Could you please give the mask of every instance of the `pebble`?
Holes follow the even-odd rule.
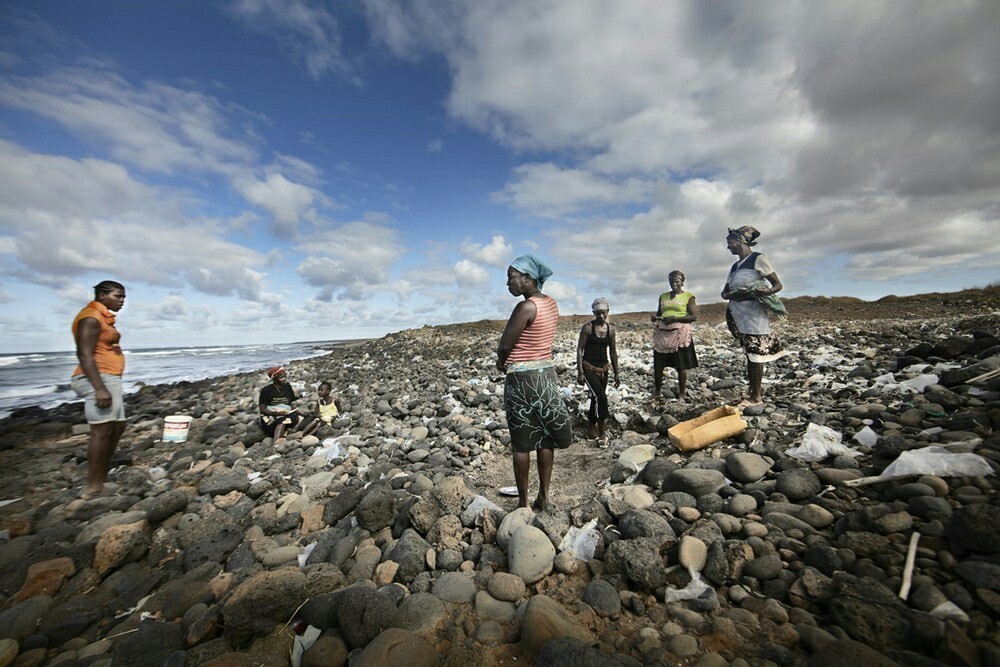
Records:
[[[329,377],[343,394],[346,409],[322,438],[336,437],[335,457],[312,456],[321,439],[290,439],[276,447],[254,425],[253,395],[261,380],[255,373],[176,387],[148,387],[129,397],[130,425],[112,476],[121,488],[115,496],[82,503],[60,490],[81,477],[81,458],[57,441],[35,461],[11,461],[36,490],[37,514],[0,513],[0,527],[13,537],[0,546],[0,583],[13,604],[0,612],[0,650],[22,650],[18,664],[119,661],[138,647],[170,661],[269,655],[264,648],[307,598],[316,609],[297,611],[329,630],[302,664],[357,662],[437,663],[439,648],[459,659],[469,641],[496,648],[516,636],[529,659],[554,637],[566,636],[564,650],[589,650],[596,616],[610,634],[599,641],[634,660],[677,658],[705,667],[728,664],[819,664],[833,644],[862,665],[896,618],[952,600],[973,619],[939,636],[949,652],[976,651],[982,609],[997,609],[1000,547],[996,475],[927,475],[850,488],[844,482],[877,474],[900,453],[928,444],[951,444],[995,459],[999,388],[963,385],[978,369],[1000,367],[996,351],[983,360],[962,351],[973,338],[952,329],[952,319],[789,324],[781,335],[796,353],[768,366],[767,403],[743,413],[751,427],[742,436],[682,455],[671,448],[665,429],[721,403],[737,403],[745,384],[729,372],[734,349],[723,324],[697,323],[702,367],[691,373],[688,402],[648,406],[639,392],[615,391],[610,445],[589,459],[623,484],[568,503],[553,481],[553,508],[543,513],[517,508],[478,481],[488,465],[509,470],[502,383],[495,380],[488,352],[499,332],[488,327],[454,333],[431,327],[395,334],[291,365],[307,386]],[[788,455],[810,420],[834,429],[853,453],[807,462]],[[625,375],[648,380],[648,327],[620,324],[619,355]],[[98,641],[119,626],[104,624],[105,615],[124,612],[120,628],[146,627],[129,608],[149,594],[145,607],[164,618],[147,638]],[[190,441],[161,448],[141,444],[161,427],[155,414],[195,414]],[[580,526],[596,517],[601,534],[588,565],[556,547],[571,525]],[[922,534],[909,604],[895,598],[907,541],[913,530]],[[689,570],[701,571],[710,588],[702,598],[663,605],[664,591],[684,588]],[[572,387],[575,337],[556,344],[556,367]],[[925,372],[941,375],[924,393],[893,389]],[[79,410],[55,408],[45,419],[66,424],[68,438]],[[708,627],[725,630],[726,651],[707,644]],[[958,368],[940,373],[933,356],[947,353]],[[878,444],[863,446],[853,437],[867,427]],[[843,360],[831,366],[815,363],[832,348]],[[466,505],[480,493],[493,504],[466,511]],[[579,416],[580,400],[570,395],[571,413]],[[575,590],[586,606],[562,595]],[[673,557],[684,567],[667,575]],[[760,648],[764,627],[772,648]]]

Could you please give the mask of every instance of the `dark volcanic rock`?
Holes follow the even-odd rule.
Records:
[[[839,589],[828,601],[829,609],[834,620],[853,638],[875,648],[883,651],[887,648],[905,646],[910,632],[910,611],[902,601],[890,590],[875,580],[864,578],[852,578],[840,582]]]
[[[198,539],[183,550],[181,556],[183,571],[188,572],[206,563],[223,563],[242,541],[244,532],[236,526],[223,526],[215,535]]]
[[[976,553],[1000,553],[1000,505],[983,503],[964,506],[954,511],[946,527],[946,533],[950,542],[966,551]]]
[[[183,632],[179,624],[158,622],[151,620],[140,622],[136,631],[120,639],[115,645],[112,655],[113,663],[138,667],[160,667],[173,652],[184,648]]]
[[[373,533],[391,525],[395,517],[395,497],[391,490],[384,484],[372,486],[356,507],[356,515],[360,525]]]
[[[394,624],[398,613],[396,607],[390,599],[373,589],[362,586],[353,586],[343,590],[338,609],[338,620],[348,646],[355,648],[364,647],[381,632]]]
[[[660,538],[643,537],[639,538],[618,540],[607,547],[605,558],[607,567],[609,572],[623,574],[631,581],[649,590],[654,590],[667,582],[666,577],[664,560],[660,552],[662,542]]]

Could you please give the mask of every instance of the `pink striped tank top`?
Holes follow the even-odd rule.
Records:
[[[508,365],[517,362],[551,359],[553,355],[551,349],[558,323],[559,313],[556,301],[548,296],[543,295],[528,297],[536,305],[536,315],[532,323],[527,326],[520,336],[507,360]]]

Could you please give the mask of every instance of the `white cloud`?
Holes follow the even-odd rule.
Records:
[[[501,233],[492,237],[489,243],[484,246],[479,245],[467,240],[461,244],[461,253],[483,264],[497,268],[505,268],[514,257],[513,245],[509,243]]]
[[[450,116],[520,152],[543,156],[514,167],[504,188],[492,196],[522,213],[558,221],[540,228],[556,259],[567,262],[574,280],[638,303],[658,293],[672,264],[681,266],[712,299],[730,259],[720,243],[726,226],[753,224],[761,229],[791,291],[832,283],[824,271],[837,270],[836,283],[915,275],[921,266],[939,278],[967,266],[1000,267],[997,203],[1000,199],[1000,152],[996,151],[1000,102],[1000,40],[994,39],[999,9],[990,0],[902,5],[887,0],[817,4],[779,1],[767,4],[637,1],[610,4],[598,1],[484,3],[366,0],[366,10],[374,35],[399,57],[416,60],[425,54],[442,54],[454,75],[446,104]]]
[[[298,265],[298,274],[310,285],[321,288],[317,298],[322,301],[328,301],[336,295],[342,298],[357,300],[376,291],[389,288],[388,282],[390,272],[394,264],[404,253],[397,231],[389,226],[363,221],[352,221],[333,229],[321,231],[303,239],[296,249],[309,255]]]
[[[434,138],[428,142],[427,147],[427,152],[432,153],[441,153],[443,149],[443,141],[438,138]]]
[[[80,275],[96,272],[116,275],[124,282],[137,280],[164,286],[188,285],[207,294],[234,295],[250,300],[258,298],[264,276],[253,268],[264,264],[264,256],[251,249],[224,240],[222,226],[207,218],[190,218],[178,205],[186,200],[176,189],[162,190],[139,183],[121,166],[94,159],[79,160],[31,153],[11,143],[0,142],[0,227],[12,240],[18,276],[35,283],[59,286]]]
[[[532,163],[522,165],[514,169],[511,179],[502,190],[493,194],[493,201],[508,203],[517,209],[534,216],[556,218],[588,209],[614,205],[648,203],[654,192],[654,182],[632,178],[617,181],[586,170],[561,168],[551,163]]]
[[[59,123],[79,136],[106,145],[112,157],[148,171],[171,174],[190,169],[202,172],[233,175],[257,160],[257,139],[242,122],[254,117],[238,107],[224,105],[215,98],[199,92],[151,82],[141,87],[135,86],[111,70],[76,67],[59,70],[35,77],[0,77],[0,104],[29,111]]]
[[[318,190],[289,180],[279,173],[272,173],[263,180],[239,181],[235,184],[236,189],[250,202],[268,211],[272,215],[274,231],[282,237],[295,237],[301,222],[306,218],[314,217],[316,205],[328,203],[328,199]]]
[[[231,14],[240,19],[247,28],[255,32],[267,34],[273,37],[285,53],[293,60],[301,63],[312,78],[318,79],[330,72],[356,83],[360,81],[353,66],[342,50],[341,29],[337,20],[321,2],[306,0],[234,0],[228,7]]]
[[[488,285],[490,278],[489,273],[482,267],[466,259],[462,259],[455,264],[454,269],[454,273],[455,283],[460,287]]]

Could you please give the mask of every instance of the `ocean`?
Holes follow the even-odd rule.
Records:
[[[126,393],[135,392],[140,386],[192,381],[264,369],[276,364],[328,354],[329,348],[344,341],[302,343],[172,348],[152,348],[125,350],[126,362],[123,385]],[[66,402],[80,400],[69,386],[70,376],[77,363],[75,351],[13,354],[0,355],[0,418],[5,418],[17,409],[34,406],[51,408]]]

